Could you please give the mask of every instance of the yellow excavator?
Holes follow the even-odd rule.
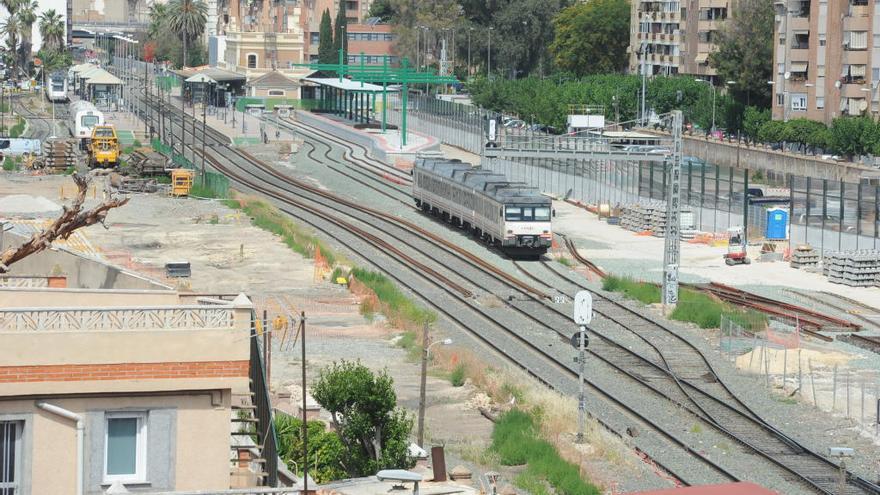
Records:
[[[90,168],[101,167],[107,167],[114,168],[118,166],[120,153],[119,143],[116,131],[114,125],[97,125],[93,128],[88,150],[89,154],[89,164]]]

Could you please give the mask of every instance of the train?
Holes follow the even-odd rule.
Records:
[[[415,203],[424,212],[433,215],[471,232],[476,237],[499,250],[506,255],[515,258],[539,259],[552,245],[551,220],[555,213],[550,198],[543,195],[538,190],[523,183],[510,181],[505,176],[459,160],[440,158],[418,158],[412,170],[413,181],[412,192]]]
[[[79,140],[80,148],[84,151],[88,150],[93,128],[98,125],[103,125],[105,121],[103,113],[98,110],[94,105],[86,101],[81,100],[70,104],[69,113],[71,120],[70,128],[72,129],[74,138]]]
[[[65,73],[58,71],[59,72],[54,72],[49,76],[44,89],[46,97],[50,102],[66,102],[69,100],[67,90],[68,92],[68,82]]]

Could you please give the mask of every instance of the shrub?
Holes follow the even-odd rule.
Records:
[[[3,162],[2,166],[4,171],[13,171],[18,169],[18,167],[16,163],[11,157],[7,156]]]
[[[502,415],[493,428],[491,449],[498,454],[502,465],[527,465],[525,472],[530,486],[537,487],[541,480],[552,486],[555,493],[565,495],[596,495],[600,493],[597,487],[582,478],[577,466],[563,459],[553,445],[539,437],[534,417],[520,410],[514,409]],[[524,479],[518,483],[525,483]]]
[[[619,292],[623,293],[628,298],[638,300],[645,304],[653,304],[661,302],[661,292],[659,287],[650,283],[637,281],[627,277],[607,276],[603,281],[603,289],[608,291]]]
[[[679,301],[670,316],[674,320],[690,322],[695,324],[701,328],[716,328],[720,327],[722,316],[730,319],[739,325],[747,329],[756,329],[763,328],[767,321],[765,314],[752,310],[742,310],[726,303],[720,301],[709,295],[684,288],[679,295]]]
[[[455,387],[460,387],[464,385],[465,381],[465,368],[464,364],[458,363],[452,371],[449,376],[451,384]]]

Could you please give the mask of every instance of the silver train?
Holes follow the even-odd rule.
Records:
[[[495,246],[504,253],[513,257],[539,258],[552,244],[551,218],[554,214],[550,198],[542,195],[538,190],[523,183],[511,182],[504,176],[457,160],[437,159],[418,159],[413,169],[413,195],[416,205],[423,210],[469,231],[488,244]]]
[[[47,99],[52,102],[65,102],[69,101],[67,90],[68,90],[68,82],[66,76],[63,72],[54,72],[47,79],[44,91]]]

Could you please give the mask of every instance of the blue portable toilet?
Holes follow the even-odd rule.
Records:
[[[788,231],[789,209],[780,207],[771,207],[766,210],[766,223],[765,238],[769,240],[784,240],[788,239]]]

